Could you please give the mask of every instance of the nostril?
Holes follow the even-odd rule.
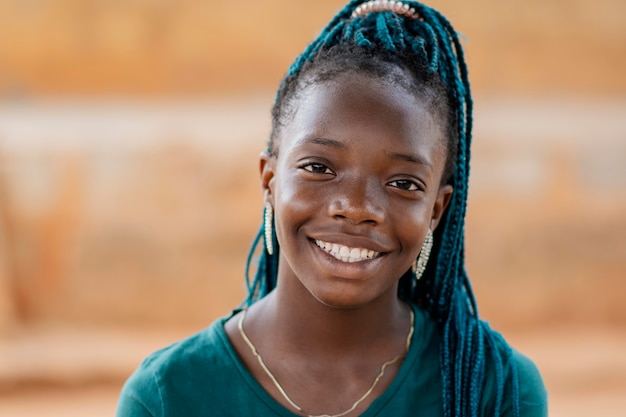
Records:
[[[334,213],[333,216],[336,219],[349,222],[353,224],[362,224],[375,225],[382,222],[382,215],[370,210],[354,209],[347,209],[349,210],[344,210],[340,213]]]

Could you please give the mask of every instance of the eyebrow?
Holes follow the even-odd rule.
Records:
[[[423,158],[417,155],[412,154],[394,153],[389,152],[387,154],[391,159],[396,160],[403,161],[415,164],[422,165],[428,168],[432,171],[432,164]]]
[[[306,139],[302,142],[317,144],[325,146],[329,146],[338,149],[347,149],[347,145],[339,141],[332,139],[326,138],[316,137],[314,138]]]
[[[413,154],[408,154],[392,152],[388,152],[387,155],[390,159],[407,162],[419,165],[425,166],[432,171],[433,169],[432,164],[423,158],[417,155]],[[339,141],[333,139],[318,137],[308,138],[302,141],[308,143],[312,143],[332,147],[338,149],[346,149],[349,147],[347,145]]]

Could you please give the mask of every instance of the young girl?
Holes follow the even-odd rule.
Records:
[[[149,356],[126,383],[118,407],[118,416],[333,416],[547,416],[546,392],[534,363],[512,349],[478,317],[476,304],[464,266],[464,219],[467,194],[472,116],[472,104],[462,49],[451,25],[437,12],[419,3],[380,0],[371,2],[351,1],[292,65],[279,88],[273,111],[273,128],[267,151],[260,156],[260,172],[265,204],[264,222],[251,254],[260,241],[264,245],[246,305],[197,334]]]

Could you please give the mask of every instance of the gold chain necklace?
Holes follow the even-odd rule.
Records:
[[[406,348],[404,353],[382,364],[379,373],[370,387],[349,409],[341,413],[333,415],[324,414],[320,415],[307,415],[307,417],[343,417],[356,409],[360,403],[364,401],[373,391],[377,384],[384,374],[386,367],[393,364],[399,360],[405,357],[409,350],[414,329],[414,313],[412,309],[410,311],[410,327],[406,342]],[[244,309],[238,324],[239,331],[242,337],[258,361],[263,370],[271,380],[284,399],[294,408],[298,411],[302,413],[302,408],[293,402],[279,383],[276,378],[268,368],[253,344],[246,334],[243,328],[243,324],[248,310]]]

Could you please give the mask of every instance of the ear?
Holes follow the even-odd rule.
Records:
[[[275,171],[275,158],[265,151],[260,154],[259,165],[260,172],[261,186],[263,193],[264,202],[272,202],[273,198],[273,182]]]
[[[439,188],[432,214],[430,225],[430,229],[434,231],[438,225],[447,207],[450,202],[453,192],[453,187],[447,183]]]

